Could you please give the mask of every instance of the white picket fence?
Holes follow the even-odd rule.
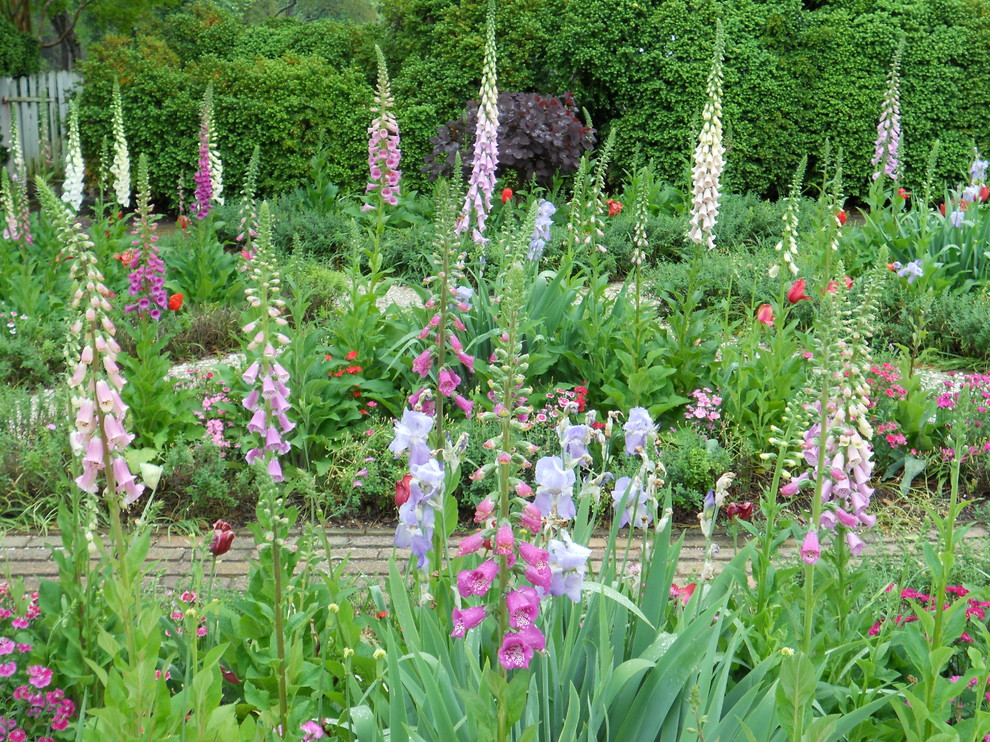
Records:
[[[63,136],[64,122],[68,112],[70,94],[82,78],[74,72],[54,71],[16,78],[0,78],[0,143],[9,148],[11,144],[10,134],[12,111],[16,112],[21,141],[29,171],[33,172],[43,161],[43,145],[41,141],[42,121],[47,124],[52,149],[51,156],[56,164],[63,160]]]

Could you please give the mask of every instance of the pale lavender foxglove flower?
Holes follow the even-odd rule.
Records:
[[[873,175],[873,180],[877,180],[883,172],[894,181],[898,178],[900,134],[899,85],[899,67],[903,47],[899,46],[895,53],[888,78],[888,87],[885,95],[877,128],[877,136],[874,156],[870,163],[878,168]]]
[[[497,138],[499,114],[497,104],[498,97],[494,14],[490,11],[487,18],[487,28],[483,74],[475,135],[473,164],[468,190],[456,229],[456,234],[461,234],[469,228],[472,210],[476,220],[472,235],[476,244],[481,245],[486,243],[484,236],[485,224],[492,207],[492,195],[494,191],[498,161],[498,143]]]

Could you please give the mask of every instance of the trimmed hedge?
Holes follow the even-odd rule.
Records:
[[[938,174],[955,179],[968,162],[972,144],[989,145],[983,120],[990,92],[990,0],[629,0],[518,0],[498,4],[500,88],[558,94],[570,90],[603,130],[616,127],[615,171],[628,170],[653,160],[661,177],[685,185],[710,62],[715,17],[722,17],[726,27],[725,120],[728,147],[726,181],[730,189],[774,196],[785,189],[802,154],[809,153],[813,173],[826,136],[843,149],[848,193],[863,194],[868,184],[875,131],[891,57],[902,32],[906,40],[902,71],[903,155],[908,183],[920,180],[933,139],[944,142]],[[426,134],[423,109],[433,112],[436,126],[451,117],[462,99],[475,97],[480,81],[481,19],[487,0],[385,0],[382,11],[389,23],[389,47],[400,105],[419,112],[410,152]]]
[[[373,90],[352,68],[336,68],[320,57],[231,59],[208,56],[185,62],[162,40],[110,37],[93,49],[81,68],[86,82],[81,96],[80,118],[87,161],[95,165],[103,136],[111,137],[110,101],[114,77],[120,80],[126,133],[133,159],[145,152],[151,164],[152,188],[157,204],[175,204],[178,177],[185,177],[187,200],[191,194],[198,153],[199,108],[208,81],[214,84],[214,112],[220,151],[224,161],[225,196],[234,197],[255,144],[261,145],[262,157],[258,183],[260,194],[268,196],[292,190],[308,179],[310,157],[323,146],[335,154],[329,161],[329,176],[344,189],[358,189],[366,179],[366,129],[372,117],[370,107]]]

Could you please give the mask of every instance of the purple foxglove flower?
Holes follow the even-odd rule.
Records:
[[[549,566],[539,567],[528,566],[525,570],[524,575],[527,580],[533,585],[541,590],[541,594],[549,594],[552,583],[553,575]]]
[[[472,418],[473,412],[474,402],[468,400],[460,394],[453,394],[453,400],[457,405],[465,414],[468,419]]]
[[[560,457],[542,457],[537,463],[535,477],[538,485],[533,505],[542,513],[551,514],[555,511],[559,517],[568,520],[576,516],[576,509],[572,497],[572,492],[576,477],[573,470],[564,468]]]
[[[438,392],[444,396],[450,397],[462,379],[459,376],[448,368],[444,368],[439,372],[438,385]]]
[[[820,548],[818,536],[814,529],[810,529],[807,533],[800,551],[801,558],[809,565],[814,565],[818,560],[820,556]]]
[[[542,526],[542,512],[535,504],[530,503],[523,508],[520,519],[520,525],[535,534],[539,532]]]
[[[530,587],[522,587],[511,591],[506,595],[506,603],[510,625],[516,629],[524,629],[534,623],[539,613],[540,598],[536,590]]]
[[[469,554],[474,553],[482,547],[485,539],[482,531],[478,531],[460,540],[457,556],[462,557]]]
[[[646,450],[647,440],[655,434],[656,428],[647,410],[641,407],[637,407],[630,410],[627,422],[622,426],[625,433],[625,449],[627,455],[635,455],[640,450]]]
[[[819,521],[819,528],[822,530],[834,530],[836,523],[836,517],[834,513],[828,510],[821,513]]]
[[[453,628],[450,634],[451,637],[459,638],[463,638],[468,630],[475,627],[481,623],[487,615],[486,607],[480,606],[462,610],[454,608],[452,612],[452,624]]]
[[[498,652],[499,661],[507,671],[515,669],[528,669],[534,653],[534,648],[520,632],[509,632],[505,636]]]
[[[487,560],[474,570],[464,570],[457,575],[458,590],[461,596],[466,598],[472,595],[482,596],[487,593],[499,569],[497,563],[493,560]]]
[[[512,555],[514,548],[514,534],[512,528],[508,523],[504,523],[498,530],[496,535],[494,553],[500,555]]]
[[[412,361],[412,370],[422,377],[426,377],[429,373],[431,369],[433,361],[432,356],[432,350],[426,349]]]
[[[484,523],[490,519],[494,510],[494,503],[490,497],[485,497],[478,505],[474,517],[474,523]]]
[[[860,555],[865,547],[865,542],[855,533],[851,531],[848,531],[845,536],[846,543],[852,556],[857,557]]]
[[[397,459],[401,452],[408,449],[410,464],[425,464],[430,458],[429,448],[425,440],[433,427],[434,422],[432,417],[421,412],[407,409],[403,413],[402,418],[395,423],[395,437],[389,447]]]
[[[517,547],[520,555],[525,562],[531,566],[538,568],[549,567],[549,552],[527,542],[519,541]]]
[[[280,464],[277,458],[273,457],[268,463],[267,469],[274,482],[282,482],[284,478],[282,472]]]

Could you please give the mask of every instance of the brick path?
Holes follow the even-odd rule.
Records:
[[[341,529],[329,528],[327,532],[334,562],[347,558],[345,571],[370,581],[377,581],[387,574],[389,561],[392,557],[394,530],[381,528],[369,529]],[[33,534],[0,536],[0,578],[22,577],[30,587],[35,587],[40,579],[57,579],[57,566],[51,558],[51,548],[61,544],[58,534],[53,533],[46,535]],[[186,585],[197,547],[209,541],[212,532],[196,537],[162,535],[154,537],[148,556],[149,574],[158,575],[166,586]],[[218,561],[218,584],[229,589],[243,588],[246,582],[248,562],[253,550],[253,538],[246,529],[240,529],[231,550]],[[693,578],[699,574],[704,558],[704,541],[698,529],[684,531],[684,542],[677,568],[677,579]],[[905,548],[905,539],[887,537],[872,543],[870,549],[901,550]],[[733,557],[732,541],[720,535],[716,540],[722,549],[716,557],[717,563],[724,564]],[[603,554],[607,539],[605,534],[596,534],[591,541],[592,561],[597,562]],[[990,539],[987,529],[974,526],[966,536],[970,539]],[[794,552],[795,545],[791,544],[781,551],[785,558]],[[405,566],[406,554],[400,551],[397,556],[400,565]],[[625,531],[620,536],[620,556],[625,547]],[[637,538],[633,539],[633,553],[638,553]]]

